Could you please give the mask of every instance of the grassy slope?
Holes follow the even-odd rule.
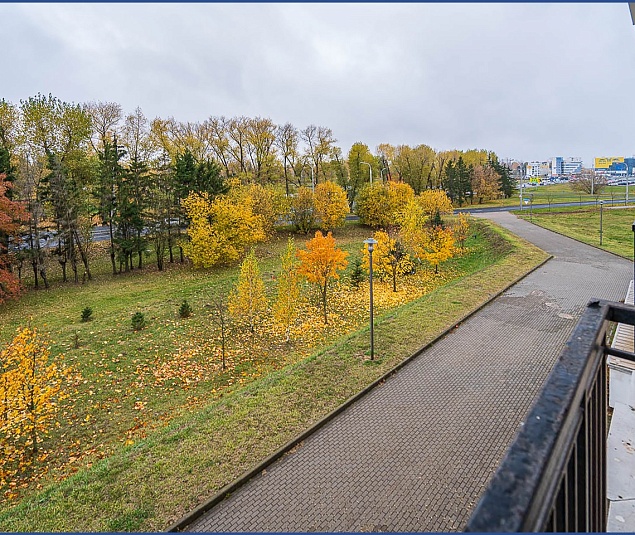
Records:
[[[68,530],[161,530],[268,455],[401,361],[545,258],[545,253],[497,229],[491,229],[492,248],[473,256],[468,270],[474,272],[378,318],[375,331],[378,360],[373,364],[360,357],[367,350],[368,329],[341,338],[331,345],[294,364],[289,365],[243,387],[232,390],[194,413],[184,414],[132,446],[120,448],[88,469],[83,469],[62,483],[55,483],[0,514],[0,523],[5,531]],[[62,309],[75,318],[85,303],[69,303]],[[140,293],[139,299],[146,293],[139,280],[130,282]]]

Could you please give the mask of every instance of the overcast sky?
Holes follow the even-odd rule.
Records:
[[[15,103],[38,93],[51,94],[67,102],[116,101],[128,112],[139,106],[148,118],[172,116],[180,121],[202,121],[211,116],[265,116],[280,124],[289,122],[301,129],[310,124],[330,127],[345,155],[355,141],[365,142],[373,152],[379,143],[429,145],[437,150],[481,148],[495,151],[500,157],[524,160],[547,159],[553,156],[580,156],[589,167],[594,156],[635,155],[635,32],[626,3],[502,4],[410,4],[303,4],[299,3],[207,4],[59,4],[0,4],[0,33],[3,51],[0,73],[0,97]]]

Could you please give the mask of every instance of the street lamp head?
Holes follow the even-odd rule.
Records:
[[[374,238],[371,238],[364,240],[364,242],[367,246],[369,253],[372,253],[374,249],[374,245],[378,243],[377,240],[373,239]],[[635,222],[634,225],[635,227]]]

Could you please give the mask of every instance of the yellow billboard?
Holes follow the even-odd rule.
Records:
[[[613,163],[624,163],[624,157],[595,157],[595,169],[601,169],[608,170]]]

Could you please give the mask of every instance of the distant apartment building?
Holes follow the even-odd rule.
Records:
[[[526,172],[525,176],[528,178],[545,178],[551,176],[551,170],[552,162],[548,161],[542,162],[535,161],[533,162],[528,162],[526,165]]]
[[[571,157],[563,159],[562,174],[566,176],[571,176],[571,175],[580,173],[582,169],[583,165],[582,158],[578,157]]]
[[[551,176],[553,177],[570,176],[579,173],[582,169],[582,159],[578,157],[568,157],[566,158],[558,156],[551,159]]]

